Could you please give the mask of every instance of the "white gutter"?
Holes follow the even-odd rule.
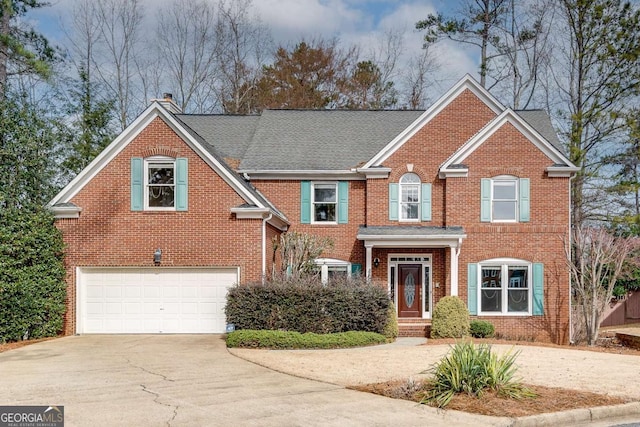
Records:
[[[569,256],[572,257],[573,250],[572,252],[571,248],[573,247],[572,224],[572,180],[577,176],[574,174],[569,177],[569,216],[568,220],[569,226],[568,233],[569,231]],[[571,269],[569,268],[569,275],[568,279],[569,285],[569,343],[574,344],[573,336],[573,332],[572,299],[572,280]],[[570,262],[574,261],[571,258],[569,261]]]
[[[267,222],[273,217],[272,213],[269,213],[268,216],[264,217],[262,221],[262,276],[261,280],[264,285],[266,278],[266,226]]]

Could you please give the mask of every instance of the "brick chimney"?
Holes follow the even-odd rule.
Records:
[[[172,93],[163,93],[162,98],[158,99],[152,99],[151,102],[157,102],[170,112],[174,114],[180,114],[183,112],[178,105],[173,101]]]

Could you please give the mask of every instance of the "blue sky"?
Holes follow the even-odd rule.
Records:
[[[275,42],[286,46],[294,44],[304,38],[309,39],[316,37],[328,38],[337,37],[346,45],[353,43],[360,45],[365,54],[374,46],[385,31],[391,29],[405,31],[404,41],[406,56],[414,55],[420,51],[422,44],[422,35],[415,30],[415,23],[430,13],[441,12],[449,15],[458,2],[450,0],[253,0],[253,9],[257,16],[271,29]],[[476,76],[477,64],[473,58],[475,53],[467,48],[448,42],[440,42],[435,49],[441,63],[440,79],[445,87],[458,80],[466,73]],[[71,9],[75,0],[50,0],[51,5],[29,15],[38,30],[42,32],[56,44],[66,44],[62,30],[64,19],[69,17]],[[153,23],[155,10],[173,0],[142,0],[146,11],[145,20],[149,23]]]

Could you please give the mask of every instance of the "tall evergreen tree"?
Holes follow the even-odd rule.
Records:
[[[62,329],[66,286],[64,281],[63,246],[61,234],[54,225],[52,213],[45,207],[55,191],[54,147],[57,136],[57,122],[49,118],[47,112],[30,103],[26,96],[6,91],[0,103],[0,176],[4,177],[0,181],[0,342],[56,335]]]
[[[84,68],[80,66],[79,73],[79,79],[76,86],[70,90],[71,100],[67,113],[74,119],[68,129],[62,164],[63,174],[71,178],[77,174],[89,164],[111,141],[115,135],[115,130],[113,124],[115,110],[113,101],[99,99],[95,85],[90,82],[88,75]]]
[[[46,38],[18,19],[26,14],[29,10],[42,7],[47,4],[37,0],[1,0],[0,5],[0,97],[5,91],[8,79],[12,75],[17,74],[32,73],[47,77],[50,72],[50,63],[55,59],[55,51],[49,44]]]
[[[618,136],[625,125],[624,119],[630,104],[640,93],[640,8],[619,0],[560,0],[560,10],[567,29],[563,34],[564,38],[563,51],[564,58],[557,62],[557,66],[552,70],[567,107],[565,119],[568,124],[568,158],[581,169],[573,181],[572,192],[572,222],[575,227],[580,227],[587,220],[598,219],[595,215],[602,207],[591,203],[597,203],[601,197],[591,198],[589,182],[596,178],[604,155],[611,145],[611,139]]]

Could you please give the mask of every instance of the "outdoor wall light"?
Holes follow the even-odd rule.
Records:
[[[155,250],[153,258],[155,264],[160,264],[161,262],[162,254],[162,250],[159,248]]]
[[[378,267],[380,263],[380,259],[376,257],[375,259],[374,257],[373,263],[374,267]]]

